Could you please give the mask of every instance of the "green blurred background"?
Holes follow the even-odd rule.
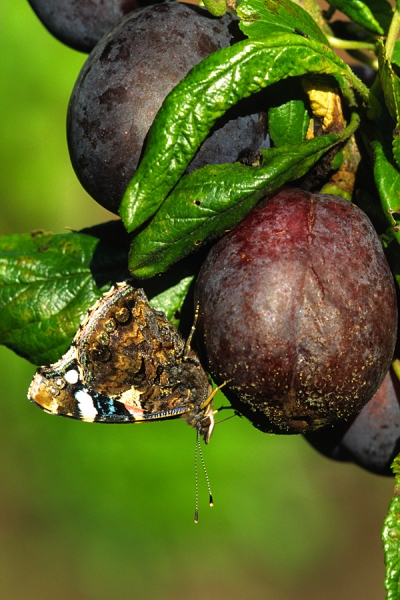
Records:
[[[182,420],[138,426],[93,425],[47,416],[27,401],[26,392],[35,367],[0,346],[0,599],[102,600],[108,598],[217,600],[221,599],[326,600],[382,600],[384,571],[380,532],[393,487],[393,480],[371,475],[352,465],[334,463],[319,456],[299,437],[264,436],[238,417],[217,426],[212,441],[204,451],[216,507],[209,509],[204,478],[200,473],[200,523],[194,525],[194,432]],[[0,8],[0,112],[1,124],[0,153],[1,235],[40,229],[56,232],[93,225],[113,217],[85,195],[70,166],[65,136],[65,117],[69,95],[86,56],[64,47],[45,31],[25,0],[2,0]]]

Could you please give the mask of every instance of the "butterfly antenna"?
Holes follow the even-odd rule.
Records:
[[[205,476],[208,490],[209,494],[209,504],[211,508],[214,505],[213,500],[208,474],[205,463],[201,447],[200,440],[199,438],[198,447],[200,456]]]
[[[195,523],[198,523],[199,494],[198,475],[198,455],[199,453],[205,476],[208,490],[209,494],[209,503],[211,508],[214,504],[208,474],[205,464],[200,441],[200,433],[201,432],[197,431],[196,443],[195,452],[195,490],[196,488],[195,497],[195,515],[194,519]]]
[[[235,411],[235,414],[234,414],[219,421],[215,422],[215,425],[220,424],[237,416],[241,417],[241,415]]]

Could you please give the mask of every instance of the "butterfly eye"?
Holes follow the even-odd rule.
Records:
[[[205,417],[201,419],[200,423],[202,428],[209,428],[211,424],[211,420],[209,416],[205,416]]]

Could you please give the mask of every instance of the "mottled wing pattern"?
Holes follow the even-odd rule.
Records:
[[[76,358],[75,348],[71,347],[69,351],[56,363],[47,367],[38,368],[30,386],[28,394],[28,398],[35,403],[47,413],[91,422],[124,423],[132,422],[136,420],[133,414],[127,410],[123,404],[105,395],[95,393],[84,386],[79,378],[79,368]]]
[[[212,404],[211,387],[195,353],[185,347],[183,340],[162,312],[154,310],[149,304],[143,290],[134,288],[125,282],[115,286],[107,293],[89,310],[78,331],[68,352],[55,364],[38,368],[29,389],[28,397],[47,412],[86,421],[98,421],[108,423],[140,422],[181,416],[208,441],[214,425]]]
[[[180,367],[183,359],[184,342],[164,314],[153,309],[149,304],[143,290],[133,288],[126,283],[116,287],[107,295],[89,312],[73,342],[76,347],[78,362],[81,367],[81,377],[84,384],[95,392],[113,397],[127,405],[141,409],[147,413],[159,413],[182,404],[188,397],[187,389],[181,386]]]

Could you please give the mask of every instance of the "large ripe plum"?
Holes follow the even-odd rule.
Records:
[[[210,54],[234,42],[240,34],[236,20],[229,13],[219,19],[212,17],[205,9],[176,2],[152,6],[127,16],[97,45],[88,58],[76,83],[69,105],[67,125],[68,141],[72,163],[79,180],[90,195],[103,206],[116,213],[125,190],[137,167],[145,138],[157,112],[166,96],[193,66]],[[256,151],[264,144],[266,135],[264,114],[252,108],[257,98],[242,101],[227,114],[204,143],[191,163],[189,170],[211,163],[234,162],[241,151],[247,148]]]
[[[381,475],[392,475],[391,463],[400,451],[400,383],[392,368],[387,374],[383,382],[374,396],[358,414],[346,422],[342,422],[306,434],[306,438],[311,445],[325,456],[340,461],[351,461],[369,471]]]
[[[158,2],[163,0],[28,0],[31,6],[44,25],[58,40],[75,49],[84,52],[90,52],[104,34],[108,32],[117,22],[134,9]]]
[[[299,433],[317,429],[358,412],[374,395],[388,370],[394,349],[397,329],[397,310],[394,283],[378,237],[368,218],[358,207],[339,197],[313,194],[295,188],[286,188],[272,195],[250,213],[243,222],[214,245],[202,267],[196,285],[196,297],[200,309],[197,328],[199,344],[207,368],[218,383],[227,382],[227,394],[233,406],[261,430],[284,433]]]

